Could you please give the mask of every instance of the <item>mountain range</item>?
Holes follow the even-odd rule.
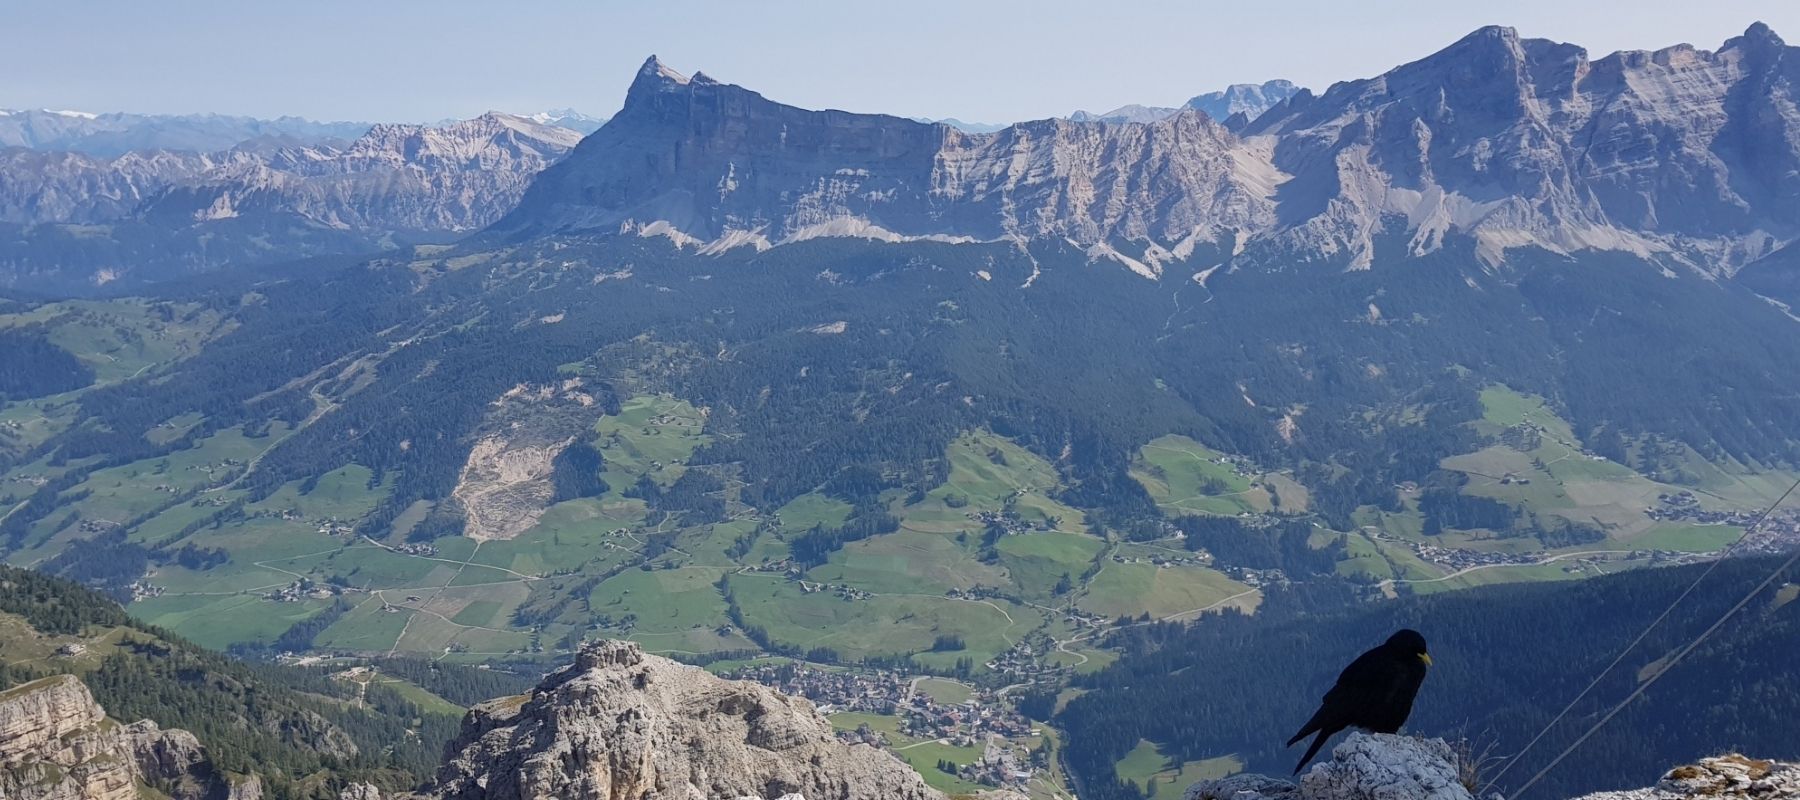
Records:
[[[40,109],[14,110],[0,108],[0,148],[19,147],[43,150],[64,150],[105,157],[118,156],[130,151],[161,150],[200,153],[227,150],[261,138],[297,145],[350,142],[374,127],[374,122],[319,122],[291,115],[273,119],[216,114],[147,114]],[[518,115],[540,124],[568,128],[586,135],[606,121],[568,107]],[[433,124],[442,127],[456,124],[462,119],[448,118]]]
[[[78,288],[123,279],[146,280],[231,264],[243,266],[334,252],[368,252],[408,242],[442,240],[489,225],[514,204],[537,173],[569,152],[582,136],[577,130],[513,115],[489,113],[474,119],[434,126],[377,124],[349,142],[256,139],[213,153],[149,150],[104,156],[64,150],[0,149],[0,225],[17,231],[0,250],[0,284]]]
[[[1760,23],[1712,52],[1685,46],[1592,58],[1579,47],[1523,37],[1504,27],[1480,29],[1438,53],[1370,79],[1340,83],[1318,95],[1301,89],[1253,119],[1228,126],[1192,108],[1148,122],[1115,124],[1043,119],[983,135],[891,117],[798,109],[699,74],[689,79],[652,58],[640,71],[618,116],[537,181],[497,232],[637,229],[664,233],[710,250],[747,244],[762,247],[827,235],[981,241],[1065,239],[1148,276],[1204,247],[1257,257],[1368,267],[1381,246],[1412,257],[1436,251],[1450,238],[1471,239],[1482,262],[1497,267],[1510,249],[1614,251],[1721,275],[1771,253],[1800,231],[1800,127],[1794,81],[1800,57]]]
[[[1471,240],[1482,263],[1498,267],[1509,249],[1613,251],[1712,274],[1728,274],[1779,249],[1800,233],[1800,114],[1795,104],[1796,51],[1760,23],[1711,52],[1686,45],[1593,58],[1577,46],[1521,37],[1510,28],[1485,27],[1435,54],[1372,78],[1343,82],[1317,94],[1281,80],[1200,95],[1179,110],[1139,108],[1020,123],[985,133],[888,116],[798,109],[699,73],[690,79],[652,57],[641,69],[611,124],[559,112],[528,119],[495,114],[443,127],[378,125],[348,145],[253,139],[216,153],[131,152],[113,156],[12,149],[0,155],[0,222],[23,227],[0,248],[0,285],[70,288],[135,274],[140,280],[275,255],[213,242],[201,253],[197,229],[227,217],[271,249],[296,257],[455,236],[503,219],[494,233],[618,230],[662,233],[710,252],[741,245],[763,247],[825,236],[962,241],[1066,240],[1151,278],[1196,252],[1225,251],[1242,259],[1368,267],[1383,247],[1404,258],[1434,252],[1451,239]],[[153,243],[124,252],[92,243],[65,225],[136,224]],[[122,119],[27,111],[0,118],[33,121],[15,131]],[[264,127],[291,137],[349,131],[345,128],[279,120]],[[31,142],[66,141],[40,131]]]

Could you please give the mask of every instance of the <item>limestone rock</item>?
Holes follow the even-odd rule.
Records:
[[[109,719],[82,682],[73,675],[59,675],[20,685],[0,694],[0,796],[9,800],[135,800],[139,783],[153,786],[174,800],[261,800],[261,783],[253,776],[231,782],[213,767],[195,737],[185,731],[160,729],[154,722],[144,721],[125,726]]]
[[[916,772],[890,754],[869,746],[838,742],[828,721],[807,702],[752,683],[719,679],[700,669],[646,654],[629,642],[597,642],[584,647],[573,665],[550,675],[529,695],[491,701],[471,709],[427,798],[450,800],[710,800],[714,798],[780,798],[798,794],[806,800],[943,800]]]
[[[339,800],[382,800],[381,792],[375,787],[366,783],[351,783],[342,789],[339,794]]]
[[[1800,764],[1751,759],[1737,753],[1700,760],[1695,764],[1678,767],[1666,774],[1655,787],[1637,790],[1598,793],[1585,796],[1577,800],[1747,800],[1775,800],[1787,798],[1800,798]]]
[[[1330,760],[1315,765],[1298,783],[1259,775],[1239,775],[1196,783],[1186,793],[1187,800],[1408,800],[1472,800],[1471,792],[1458,781],[1457,755],[1442,739],[1422,739],[1400,735],[1353,733],[1334,749]]]
[[[65,674],[27,683],[0,694],[0,796],[14,800],[130,800],[137,797],[135,785],[137,773],[127,741],[77,678]]]

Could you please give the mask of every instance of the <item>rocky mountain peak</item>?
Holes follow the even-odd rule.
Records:
[[[434,787],[424,794],[436,800],[498,798],[585,800],[636,800],[665,797],[774,799],[793,795],[822,800],[942,800],[943,795],[927,786],[919,775],[893,755],[866,745],[839,742],[829,722],[807,702],[753,683],[721,680],[700,669],[646,654],[634,643],[605,641],[584,645],[573,664],[549,676],[530,695],[491,701],[471,710]]]
[[[1233,84],[1222,90],[1195,96],[1186,103],[1185,107],[1197,110],[1222,123],[1226,123],[1235,116],[1242,116],[1244,121],[1235,127],[1241,127],[1303,90],[1291,81],[1277,79],[1258,84]]]
[[[1756,21],[1750,25],[1742,36],[1728,41],[1724,49],[1739,47],[1781,48],[1786,46],[1785,41],[1768,25],[1761,21]]]

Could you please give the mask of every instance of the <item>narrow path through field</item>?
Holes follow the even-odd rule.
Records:
[[[1591,550],[1553,555],[1530,562],[1487,564],[1470,566],[1436,578],[1426,579],[1386,579],[1377,584],[1377,588],[1385,589],[1399,583],[1414,584],[1428,584],[1450,580],[1477,571],[1501,568],[1515,568],[1539,566],[1574,557],[1611,554],[1626,554],[1632,550]]]
[[[440,594],[460,577],[479,552],[485,541],[477,541],[475,547],[471,550],[467,560],[463,561],[457,571],[442,585],[433,590],[431,596],[421,600],[418,607],[408,606],[395,606],[415,611],[422,611],[450,622],[440,614],[426,610],[422,606],[436,599]],[[416,618],[417,614],[409,614],[401,632],[396,638],[388,653],[388,657],[393,657],[410,629],[411,624]],[[387,603],[384,596],[383,603]],[[458,623],[451,622],[452,626]]]

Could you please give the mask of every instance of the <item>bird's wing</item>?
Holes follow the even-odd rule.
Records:
[[[1353,723],[1353,709],[1362,706],[1371,694],[1379,694],[1386,677],[1379,650],[1371,650],[1362,654],[1342,671],[1333,687],[1324,695],[1320,707],[1296,735],[1288,742],[1289,746],[1310,734],[1321,730],[1335,732]]]
[[[1385,690],[1390,678],[1390,672],[1384,652],[1377,648],[1365,652],[1349,664],[1340,674],[1336,683],[1325,697],[1328,704],[1336,696],[1360,695],[1365,697],[1370,692],[1379,693]]]

